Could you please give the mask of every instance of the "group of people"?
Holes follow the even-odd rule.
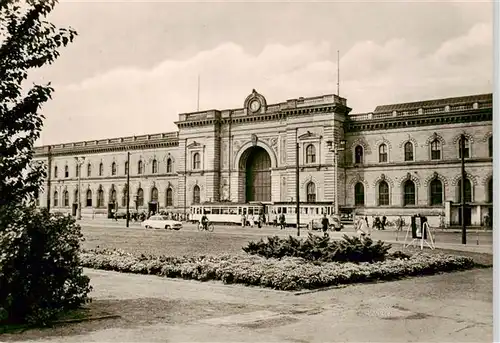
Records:
[[[249,226],[253,228],[256,224],[258,228],[260,228],[266,224],[266,219],[265,215],[261,213],[262,214],[242,214],[241,219],[241,225],[242,227]]]

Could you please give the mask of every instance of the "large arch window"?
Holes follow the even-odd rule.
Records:
[[[464,158],[469,158],[470,156],[470,144],[469,139],[465,138],[464,148]],[[461,160],[462,156],[462,150],[461,139],[458,140],[458,145],[459,157]]]
[[[125,207],[126,207],[127,203],[127,196],[128,192],[126,186],[123,190],[122,201],[122,206]]]
[[[472,188],[470,180],[466,178],[464,186],[465,186],[465,202],[472,202]],[[459,180],[458,185],[458,202],[461,203],[462,201],[462,180]]]
[[[150,198],[152,199],[149,201],[154,202],[158,202],[158,190],[155,186],[153,189],[152,187]]]
[[[416,203],[415,184],[412,180],[407,180],[404,184],[404,206],[411,205],[415,205]]]
[[[137,206],[143,206],[144,204],[144,192],[142,188],[139,188],[137,191]]]
[[[58,207],[58,192],[56,191],[54,191],[53,200],[53,205],[54,207]]]
[[[364,153],[363,148],[361,145],[357,145],[355,148],[355,163],[359,164],[363,163],[363,157]]]
[[[493,157],[493,136],[490,136],[488,139],[488,149],[489,157]]]
[[[86,207],[92,207],[92,192],[89,188],[89,190],[87,190],[86,197]]]
[[[194,153],[192,159],[192,168],[193,170],[197,170],[201,169],[201,163],[200,154],[198,153]]]
[[[142,160],[139,160],[137,166],[137,173],[139,174],[143,174],[143,164]]]
[[[387,162],[388,160],[387,145],[385,144],[381,144],[379,147],[379,162]]]
[[[316,187],[314,183],[313,182],[309,182],[307,185],[306,189],[307,195],[307,202],[315,202],[316,200]]]
[[[355,206],[363,206],[365,202],[364,186],[363,183],[359,182],[355,185],[354,189],[355,197]]]
[[[104,169],[102,161],[99,165],[99,176],[103,176]]]
[[[430,191],[431,205],[435,206],[438,205],[442,205],[443,201],[443,190],[442,183],[439,179],[435,179],[431,181],[430,186]]]
[[[266,150],[260,147],[252,147],[250,151],[245,163],[246,168],[245,175],[246,179],[245,184],[245,197],[247,202],[254,201],[271,201],[271,188],[272,184],[271,173],[271,161],[269,155]]]
[[[104,191],[101,189],[98,190],[97,199],[97,207],[104,207]]]
[[[169,158],[167,160],[166,168],[166,172],[168,173],[172,173],[173,170],[172,165],[172,160],[173,159]]]
[[[69,177],[69,168],[67,165],[65,166],[64,177],[67,178]]]
[[[387,182],[385,181],[381,181],[378,186],[378,202],[380,206],[385,206],[389,205],[389,187]]]
[[[431,160],[440,160],[441,158],[441,144],[439,140],[436,139],[431,142]]]
[[[91,177],[92,173],[92,168],[90,163],[88,164],[87,165],[87,177]]]
[[[493,178],[490,178],[487,185],[487,202],[489,203],[493,203]]]
[[[115,162],[113,162],[111,166],[111,173],[113,176],[117,174],[117,166]]]
[[[200,187],[197,185],[195,185],[193,189],[193,204],[200,204]]]
[[[166,206],[173,206],[173,193],[172,188],[168,188],[166,192]]]
[[[156,159],[155,158],[152,162],[152,173],[154,174],[158,173],[158,163]]]
[[[411,142],[407,142],[404,146],[404,151],[405,161],[412,161],[414,160],[414,156],[413,145]]]
[[[311,164],[316,163],[316,150],[313,144],[309,144],[306,148],[306,162],[307,164]]]
[[[63,192],[63,206],[65,207],[69,207],[69,193],[67,190]]]

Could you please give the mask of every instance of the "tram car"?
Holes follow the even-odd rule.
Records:
[[[302,202],[299,204],[300,214],[300,227],[309,227],[319,221],[320,222],[324,214],[326,214],[330,221],[330,223],[340,223],[340,218],[334,214],[335,210],[334,205],[330,202],[316,202],[312,203]],[[279,219],[282,213],[285,215],[285,220],[286,226],[292,226],[296,227],[297,221],[296,215],[297,203],[293,202],[275,202],[270,208],[269,221],[279,224]]]
[[[205,203],[193,205],[190,208],[189,221],[194,223],[199,222],[204,213],[210,222],[222,224],[229,224],[227,225],[236,224],[241,225],[242,219],[242,215],[248,216],[251,215],[264,215],[267,219],[267,205],[260,203],[241,203],[223,202],[221,203]]]

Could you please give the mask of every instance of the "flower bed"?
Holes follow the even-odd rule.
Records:
[[[265,287],[281,290],[294,291],[304,289],[313,289],[330,286],[370,281],[398,279],[406,276],[425,275],[451,271],[469,269],[475,267],[472,259],[466,257],[443,255],[430,255],[423,253],[418,253],[408,258],[397,258],[393,257],[383,262],[369,263],[310,262],[301,258],[287,257],[280,259],[268,259],[257,256],[228,256],[175,257],[135,255],[116,250],[91,250],[81,253],[82,266],[90,268],[144,274],[148,274],[176,278],[190,279],[202,281],[219,280],[227,284],[235,283]]]

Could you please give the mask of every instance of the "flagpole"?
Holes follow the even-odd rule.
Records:
[[[337,50],[337,96],[340,96],[340,67],[339,50]]]

